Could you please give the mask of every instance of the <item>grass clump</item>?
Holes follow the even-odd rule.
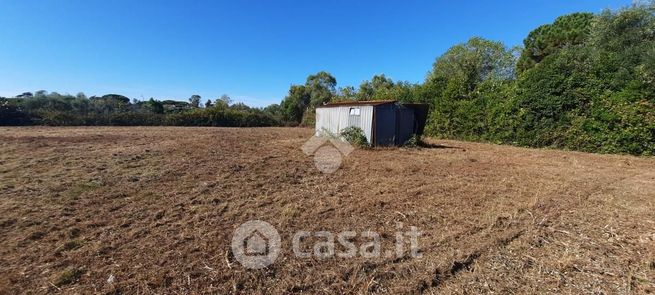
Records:
[[[420,136],[416,134],[413,134],[411,138],[406,141],[403,145],[403,146],[411,148],[415,148],[420,146],[422,145],[422,141]]]
[[[67,269],[60,273],[57,277],[54,284],[55,286],[60,287],[64,285],[67,285],[72,283],[79,279],[84,272],[82,269],[76,268],[67,268]]]
[[[75,239],[68,241],[64,244],[61,246],[61,250],[64,251],[69,251],[74,250],[79,248],[83,245],[83,241],[78,239]]]
[[[67,197],[71,198],[72,199],[76,199],[85,192],[94,190],[103,186],[103,184],[99,182],[95,181],[89,181],[91,182],[86,182],[78,184],[74,186],[70,189],[67,192]]]

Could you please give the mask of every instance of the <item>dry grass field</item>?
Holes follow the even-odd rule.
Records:
[[[299,149],[312,133],[309,129],[280,128],[242,129],[216,128],[100,127],[70,128],[31,127],[27,128],[0,128],[0,293],[131,294],[235,293],[262,294],[299,293],[426,293],[502,293],[630,294],[655,292],[655,159],[530,149],[453,141],[428,140],[433,147],[354,150],[334,174],[323,174],[314,167],[313,160]],[[397,224],[419,227],[422,258],[295,258],[290,250],[291,236],[298,230],[318,231],[371,230],[381,233],[383,245],[393,244]],[[273,224],[282,235],[283,252],[274,264],[263,270],[247,270],[234,260],[230,250],[231,235],[240,224],[256,218]]]

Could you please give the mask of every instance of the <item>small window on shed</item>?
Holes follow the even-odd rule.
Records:
[[[360,116],[360,108],[350,108],[350,115],[353,116]]]

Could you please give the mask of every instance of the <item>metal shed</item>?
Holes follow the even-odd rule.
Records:
[[[428,106],[424,104],[403,104],[393,100],[382,100],[380,101],[353,101],[331,103],[316,107],[316,137],[328,134],[336,135],[348,127],[354,126],[362,129],[369,143],[375,146],[381,146],[402,145],[415,134],[422,135],[427,117]]]

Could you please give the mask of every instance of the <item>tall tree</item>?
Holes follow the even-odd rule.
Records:
[[[48,92],[45,90],[39,90],[34,93],[34,97],[41,98],[43,98],[47,96]]]
[[[392,79],[388,78],[383,74],[380,75],[374,75],[371,81],[366,80],[361,83],[359,87],[358,96],[358,100],[391,99],[396,99],[391,96],[391,90],[396,86]]]
[[[468,98],[478,85],[486,81],[500,81],[511,80],[515,78],[515,67],[516,61],[514,50],[506,47],[500,42],[492,41],[477,37],[475,37],[463,44],[459,44],[452,47],[443,55],[437,58],[426,80],[426,85],[430,87],[439,87],[444,97],[453,99]]]
[[[199,95],[193,95],[189,98],[189,102],[191,106],[195,108],[199,108],[200,104],[201,96]]]
[[[336,96],[336,87],[337,81],[330,73],[323,71],[308,76],[304,85],[291,85],[289,93],[283,100],[281,104],[281,108],[284,114],[285,119],[294,122],[301,123],[304,116],[307,111],[312,111],[315,107],[328,102]]]
[[[106,94],[99,98],[101,99],[109,101],[114,101],[121,104],[128,104],[130,103],[130,99],[127,97],[122,95],[116,94]]]
[[[164,112],[164,107],[162,103],[163,102],[158,101],[153,98],[150,98],[146,103],[147,107],[149,108],[152,113],[159,114],[163,114]]]
[[[34,95],[30,92],[24,92],[24,93],[17,95],[16,98],[32,98],[33,96]]]
[[[306,80],[305,87],[311,97],[309,106],[313,108],[322,104],[328,102],[335,96],[336,92],[336,87],[337,83],[336,79],[329,72],[322,71],[315,74],[308,76]]]
[[[358,93],[356,89],[352,86],[347,86],[343,87],[340,87],[337,92],[336,97],[339,100],[356,100],[357,98]]]
[[[587,41],[590,35],[594,15],[590,13],[574,13],[567,15],[558,17],[553,24],[549,24],[543,25],[532,31],[524,41],[524,47],[517,65],[518,72],[522,72],[533,67],[535,64],[539,63],[548,56],[565,47],[579,45]]]
[[[304,114],[310,104],[311,98],[310,92],[305,86],[301,85],[292,85],[289,90],[288,95],[284,99],[281,104],[281,108],[284,114],[284,118],[289,121],[300,123],[302,120]]]
[[[232,101],[231,97],[226,94],[222,94],[216,101],[216,106],[218,106],[223,108],[227,108],[231,105],[233,101]]]

